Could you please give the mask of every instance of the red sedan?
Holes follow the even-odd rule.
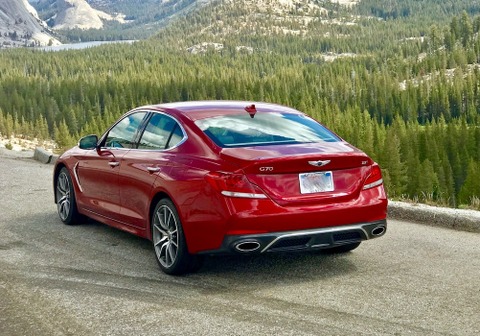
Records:
[[[66,224],[77,223],[83,215],[151,240],[160,269],[169,274],[181,274],[199,269],[203,255],[222,254],[251,254],[286,251],[325,250],[332,252],[346,252],[358,247],[361,241],[381,236],[385,233],[387,201],[379,166],[364,153],[346,142],[310,117],[294,109],[274,104],[221,101],[201,101],[163,104],[139,107],[125,114],[99,138],[95,134],[82,138],[77,146],[65,152],[57,161],[54,172],[54,193],[60,219]]]

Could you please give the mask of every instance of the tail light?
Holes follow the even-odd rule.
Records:
[[[251,198],[267,198],[265,194],[257,187],[250,182],[248,180],[244,174],[229,173],[219,172],[211,172],[204,176],[206,180],[215,190],[220,192],[222,195],[230,197]]]
[[[380,168],[378,164],[374,163],[371,168],[371,172],[366,180],[364,185],[363,190],[366,190],[380,185],[383,183],[382,174]]]

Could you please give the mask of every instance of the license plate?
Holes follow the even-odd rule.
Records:
[[[330,170],[325,172],[305,173],[299,174],[300,190],[302,194],[329,192],[334,191],[333,174]]]

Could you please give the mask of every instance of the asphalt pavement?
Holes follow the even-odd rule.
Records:
[[[156,263],[150,242],[95,222],[90,222],[71,227],[61,224],[53,201],[52,166],[33,161],[31,154],[0,150],[0,335],[286,335],[480,335],[480,234],[389,219],[387,234],[383,237],[365,242],[353,252],[341,255],[328,255],[316,253],[275,254],[253,257],[221,257],[209,258],[199,273],[175,278],[161,273]]]

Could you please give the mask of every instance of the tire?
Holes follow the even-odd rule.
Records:
[[[322,250],[320,250],[324,253],[331,254],[344,253],[349,252],[355,249],[360,246],[361,242],[356,242],[358,243],[353,243],[337,246],[335,247]]]
[[[162,199],[157,204],[152,215],[151,221],[152,229],[152,241],[157,262],[164,273],[172,275],[180,275],[197,271],[201,268],[203,259],[201,256],[191,255],[188,250],[182,225],[177,211],[173,203],[168,199]]]
[[[58,214],[62,222],[68,225],[73,225],[78,223],[81,217],[77,209],[75,194],[70,174],[67,168],[63,167],[60,171],[56,181],[55,191],[56,195],[57,207]]]

